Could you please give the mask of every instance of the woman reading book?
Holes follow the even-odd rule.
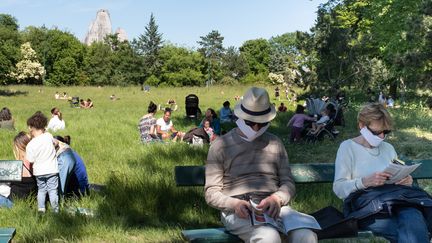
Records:
[[[353,217],[359,220],[358,224],[360,229],[372,231],[376,235],[381,236],[392,242],[429,242],[429,232],[432,225],[432,198],[420,188],[412,187],[413,178],[409,175],[393,184],[386,183],[393,175],[384,171],[397,157],[396,151],[392,145],[384,141],[387,134],[392,130],[392,120],[390,115],[383,105],[376,103],[371,103],[364,106],[358,114],[358,126],[360,130],[360,135],[342,142],[337,153],[335,165],[335,177],[333,185],[333,190],[338,197],[344,200],[344,213],[346,217]]]

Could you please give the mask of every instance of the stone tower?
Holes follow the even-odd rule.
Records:
[[[108,10],[107,10],[102,9],[97,12],[95,20],[91,22],[87,33],[84,42],[86,45],[90,45],[92,43],[96,41],[103,41],[104,39],[107,35],[112,33],[112,27],[110,17]]]

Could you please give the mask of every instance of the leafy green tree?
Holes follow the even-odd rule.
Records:
[[[14,31],[18,31],[19,26],[16,18],[8,14],[0,14],[0,26],[5,27],[9,29]]]
[[[79,70],[75,60],[73,57],[66,57],[56,61],[53,68],[53,72],[50,79],[46,80],[45,84],[50,85],[54,85],[58,86],[63,85],[71,85],[78,84]]]
[[[146,70],[146,78],[152,75],[159,76],[161,66],[160,51],[162,47],[163,43],[162,35],[159,31],[153,13],[152,13],[148,24],[145,28],[145,33],[140,35],[137,40],[133,40],[133,44],[134,48],[138,54],[144,56],[144,70]]]
[[[68,57],[72,58],[78,70],[73,73],[82,73],[83,62],[85,51],[85,46],[75,36],[68,32],[62,31],[55,28],[53,29],[48,29],[43,26],[41,27],[29,27],[24,31],[23,36],[24,40],[31,42],[33,48],[34,48],[46,70],[46,78],[47,83],[52,84],[59,85],[63,84],[74,85],[79,83],[72,83],[77,81],[77,79],[61,80],[69,75],[71,70],[68,70],[69,73],[61,74],[62,71],[58,68],[54,72],[54,66],[60,67],[66,63],[72,63]],[[57,62],[61,62],[60,64],[56,65]]]
[[[221,68],[222,59],[224,51],[223,44],[224,37],[216,30],[213,30],[205,36],[200,36],[201,41],[196,42],[201,46],[198,50],[207,60],[208,80],[212,84],[214,80],[219,81],[222,75]]]
[[[0,82],[7,84],[15,81],[9,75],[14,69],[14,67],[18,61],[20,56],[20,47],[21,42],[18,30],[18,23],[16,19],[10,15],[6,14],[0,14]]]
[[[241,53],[235,47],[231,46],[232,47],[228,47],[223,55],[222,60],[222,70],[224,77],[228,77],[233,78],[236,80],[238,80],[242,78],[246,75],[248,71],[248,67],[245,59]]]
[[[240,51],[246,60],[248,64],[249,69],[254,75],[263,74],[266,76],[269,74],[268,67],[270,60],[271,47],[268,41],[264,39],[257,39],[253,40],[248,40],[240,47]]]
[[[144,73],[143,62],[143,58],[135,53],[131,45],[126,41],[120,42],[118,39],[118,34],[106,36],[106,43],[110,46],[112,51],[110,60],[112,69],[112,76],[107,84],[116,85],[131,85],[142,84],[145,78]]]
[[[112,52],[111,48],[108,44],[101,42],[93,42],[88,48],[84,60],[84,69],[88,77],[88,85],[100,85],[109,84],[111,78],[113,74],[112,71],[114,68],[111,61],[112,57]]]
[[[10,76],[15,79],[19,83],[42,84],[42,81],[45,74],[45,70],[43,66],[42,66],[37,59],[36,53],[31,47],[31,43],[27,42],[21,45],[21,54],[22,58],[16,65],[15,71],[11,72]]]
[[[430,49],[431,31],[430,25],[432,2],[427,0],[345,0],[331,0],[326,4],[322,5],[318,12],[318,20],[314,30],[314,36],[319,60],[317,64],[318,75],[321,82],[334,82],[334,80],[344,80],[340,84],[349,86],[354,85],[359,87],[374,84],[381,87],[389,86],[391,94],[395,95],[397,86],[427,87],[431,82],[430,67],[431,53]],[[372,75],[371,69],[375,70],[382,69],[388,71],[386,75]],[[373,80],[381,76],[382,80]]]
[[[165,45],[161,50],[160,54],[163,61],[162,71],[161,72],[160,85],[181,86],[200,86],[204,84],[204,76],[201,71],[203,67],[203,57],[201,53],[192,51],[185,48],[173,46],[174,45]]]

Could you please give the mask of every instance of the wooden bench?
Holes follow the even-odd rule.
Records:
[[[290,165],[294,179],[297,185],[298,184],[332,183],[334,179],[334,163],[309,163],[307,164],[292,164]],[[209,228],[205,229],[182,230],[183,237],[190,242],[242,242],[239,238],[226,231],[225,228]],[[192,186],[204,186],[205,182],[205,166],[175,166],[175,177],[176,185],[181,187]],[[432,179],[432,160],[423,160],[421,161],[415,161],[415,163],[423,163],[412,175],[416,184],[418,179]],[[360,238],[374,238],[373,232],[367,231],[359,231],[357,237]],[[407,161],[407,165],[413,163],[413,161]]]
[[[17,182],[21,181],[22,177],[23,164],[21,160],[0,160],[0,183]],[[6,243],[11,242],[16,233],[16,229],[14,228],[7,227],[5,228],[0,228],[0,243]]]

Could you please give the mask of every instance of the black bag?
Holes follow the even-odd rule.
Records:
[[[358,227],[357,220],[353,218],[345,218],[342,212],[331,206],[328,206],[317,211],[311,214],[317,220],[320,225],[322,229],[315,231],[317,234],[319,240],[324,239],[340,238],[357,237],[358,235]]]

